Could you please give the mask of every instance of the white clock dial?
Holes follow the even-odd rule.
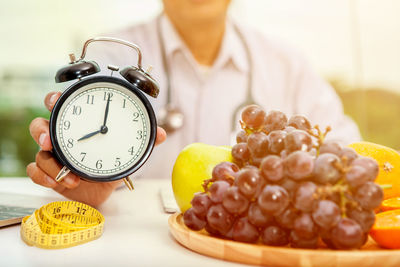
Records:
[[[150,133],[151,129],[149,116],[144,105],[136,95],[126,88],[117,84],[105,82],[98,82],[83,86],[70,95],[64,102],[57,116],[56,125],[56,137],[61,151],[69,162],[79,171],[90,176],[107,177],[121,173],[131,168],[142,158],[150,141]],[[109,96],[108,112],[105,125],[105,116]]]

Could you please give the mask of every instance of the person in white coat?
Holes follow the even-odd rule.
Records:
[[[144,67],[152,65],[155,70],[151,73],[160,84],[160,96],[152,102],[157,114],[166,114],[166,107],[179,113],[183,119],[182,127],[168,133],[168,137],[164,144],[155,148],[149,160],[137,175],[149,177],[170,177],[174,162],[179,152],[187,145],[194,142],[201,142],[213,145],[229,145],[233,131],[238,128],[238,115],[241,107],[252,102],[259,104],[266,110],[280,110],[288,115],[301,114],[309,118],[312,123],[323,127],[330,125],[333,130],[327,137],[339,140],[345,144],[361,139],[357,125],[344,115],[341,102],[333,88],[316,74],[296,51],[282,44],[267,38],[258,32],[239,23],[226,16],[230,0],[213,0],[205,1],[183,0],[163,0],[164,12],[152,21],[115,32],[108,35],[135,43],[142,49]],[[95,205],[99,204],[106,200],[119,183],[88,183],[73,174],[68,175],[61,183],[57,183],[54,179],[61,167],[51,155],[51,143],[48,131],[48,122],[44,119],[38,118],[32,121],[30,128],[31,134],[42,150],[36,157],[36,162],[27,165],[27,173],[35,183],[52,188],[69,198]],[[131,50],[103,45],[98,45],[85,58],[96,60],[105,71],[108,64],[120,66],[134,65],[135,59]],[[50,111],[61,93],[54,92],[47,95],[44,102]],[[164,129],[158,127],[157,144],[162,143],[166,137]]]

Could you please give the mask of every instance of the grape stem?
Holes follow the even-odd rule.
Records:
[[[208,185],[212,182],[213,178],[208,179],[204,180],[202,185],[204,192],[206,192],[207,194],[208,190]]]
[[[247,135],[249,135],[255,132],[262,132],[268,135],[269,134],[265,129],[265,128],[256,129],[249,127],[241,120],[239,120],[240,125],[242,129],[246,132]]]
[[[378,185],[383,189],[391,189],[392,188],[392,184],[381,184],[383,185]]]
[[[349,192],[350,189],[348,184],[344,183],[343,181],[339,181],[339,182],[332,186],[329,185],[320,187],[317,192],[315,198],[319,198],[320,197],[325,199],[328,196],[334,193],[339,193],[340,195],[340,202],[339,206],[341,210],[342,216],[342,217],[346,217],[346,208],[348,204],[352,205],[353,207],[357,207],[358,203],[354,201],[350,200],[346,197],[346,192]]]
[[[318,145],[316,146],[315,147],[317,151],[317,156],[318,156],[320,152],[320,148],[323,143],[325,139],[327,134],[331,131],[331,127],[329,126],[326,127],[324,132],[322,132],[319,126],[320,125],[315,125],[312,129],[308,130],[308,132],[309,134],[317,139]]]

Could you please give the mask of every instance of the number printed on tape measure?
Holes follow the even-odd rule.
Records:
[[[103,234],[104,220],[103,215],[95,209],[83,203],[73,201],[52,202],[37,210],[31,215],[24,218],[21,225],[21,237],[23,241],[32,246],[36,246],[41,248],[52,249],[64,248],[73,246],[84,243],[98,238]]]

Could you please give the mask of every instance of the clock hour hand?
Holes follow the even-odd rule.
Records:
[[[104,118],[103,125],[102,127],[106,127],[107,118],[108,116],[109,108],[111,93],[110,94],[109,92],[106,106]]]
[[[77,140],[78,141],[84,140],[89,138],[95,135],[100,133],[101,132],[101,128],[100,130],[95,131],[84,136]]]

